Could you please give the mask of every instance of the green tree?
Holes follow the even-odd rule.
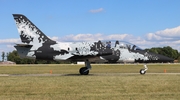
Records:
[[[16,50],[13,51],[8,53],[7,56],[7,60],[12,61],[17,63],[15,64],[34,64],[35,61],[32,59],[24,58],[20,58],[20,57],[17,52]]]
[[[1,58],[2,56],[2,61],[6,60],[5,59],[5,52],[2,52]]]
[[[174,59],[178,59],[179,55],[178,51],[174,49],[173,49],[169,46],[167,46],[162,48],[160,47],[148,49],[145,50],[147,50],[151,52],[152,52],[166,56]]]
[[[14,51],[7,53],[7,60],[12,61],[17,63],[15,64],[60,64],[61,62],[60,61],[56,61],[42,60],[38,60],[26,58],[20,58],[20,57],[15,49]],[[68,63],[70,62],[65,62]]]
[[[8,62],[8,57],[9,53],[6,53],[6,59]]]
[[[21,64],[21,60],[17,52],[18,51],[13,50],[15,51],[9,52],[9,55],[7,56],[7,60],[15,62],[18,64]]]

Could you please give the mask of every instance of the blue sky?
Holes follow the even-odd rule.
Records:
[[[127,41],[137,45],[142,48],[161,47],[170,46],[180,51],[180,15],[179,11],[180,7],[180,0],[52,0],[54,1],[46,0],[0,0],[0,20],[1,18],[0,27],[0,52],[4,51],[7,52],[14,50],[13,44],[20,42],[18,32],[15,23],[13,19],[12,14],[23,14],[27,17],[39,28],[48,36],[53,39],[59,41],[76,41],[103,40],[116,40]]]

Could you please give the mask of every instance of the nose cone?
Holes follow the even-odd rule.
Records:
[[[149,58],[148,62],[157,62],[162,63],[173,62],[174,60],[174,59],[166,56],[154,53],[150,52],[148,52],[148,60]]]

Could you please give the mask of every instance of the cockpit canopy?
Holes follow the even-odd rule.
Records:
[[[144,50],[139,47],[133,44],[123,41],[102,41],[103,45],[108,48],[119,48],[123,49],[136,50]]]

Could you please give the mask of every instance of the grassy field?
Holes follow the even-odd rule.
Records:
[[[93,67],[88,76],[83,76],[79,75],[78,70],[83,65],[64,65],[26,65],[0,66],[0,75],[1,73],[0,82],[0,99],[3,100],[146,100],[179,100],[180,96],[180,73],[180,65],[178,64],[156,64],[148,65],[149,70],[148,70],[146,75],[140,75],[138,71],[144,66],[135,64],[129,65],[118,64],[112,65],[92,65]],[[40,75],[40,76],[34,76],[31,74],[36,74]],[[52,74],[50,74],[50,70],[52,70]],[[166,73],[163,71],[166,70]],[[45,75],[46,76],[41,76],[41,75]],[[168,74],[173,73],[175,74]]]

